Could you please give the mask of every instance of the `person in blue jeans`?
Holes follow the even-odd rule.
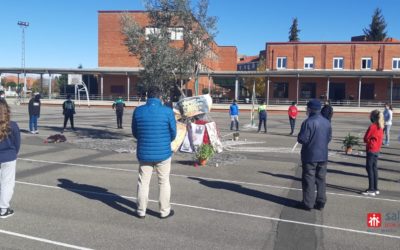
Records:
[[[239,113],[239,107],[236,100],[233,100],[233,102],[230,106],[229,114],[230,114],[231,121],[230,130],[233,130],[234,124],[237,132],[239,129],[239,121],[238,117]]]
[[[31,134],[37,134],[38,132],[38,120],[40,116],[41,103],[40,100],[40,95],[39,93],[35,93],[34,97],[31,98],[28,105],[29,117],[29,129]]]
[[[17,123],[10,120],[10,109],[7,103],[4,99],[0,99],[0,219],[4,219],[13,215],[14,213],[13,209],[10,208],[10,202],[12,198],[14,192],[15,182],[16,164],[17,156],[19,152],[21,140],[20,139],[20,131]]]

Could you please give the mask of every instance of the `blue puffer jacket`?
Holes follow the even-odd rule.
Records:
[[[159,162],[167,159],[172,156],[171,143],[176,137],[176,121],[172,109],[162,105],[161,100],[157,98],[149,98],[146,104],[135,109],[132,120],[132,134],[137,140],[137,157],[139,161],[146,162]]]
[[[301,129],[298,135],[298,143],[302,144],[301,155],[302,164],[306,163],[325,162],[328,160],[328,145],[331,140],[332,132],[331,126],[330,122],[321,115],[319,111],[316,113],[311,113],[308,119],[305,120],[302,124]]]

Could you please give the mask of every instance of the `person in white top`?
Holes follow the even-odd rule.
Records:
[[[389,146],[390,140],[390,129],[392,125],[393,111],[392,105],[391,105],[387,103],[385,105],[385,109],[383,113],[384,115],[384,120],[385,124],[384,129],[384,137],[383,144],[387,146]]]

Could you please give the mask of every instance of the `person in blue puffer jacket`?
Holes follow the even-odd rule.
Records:
[[[171,190],[169,177],[171,166],[171,156],[172,158],[171,142],[176,138],[176,122],[174,114],[171,108],[164,106],[161,101],[161,93],[159,88],[155,86],[151,86],[148,92],[148,98],[146,104],[136,108],[133,114],[132,121],[132,134],[137,140],[137,158],[139,162],[139,172],[137,194],[138,195],[136,216],[141,219],[145,218],[149,191],[149,186],[153,170],[155,169],[158,176],[159,190],[160,218],[166,218],[171,217],[174,213],[170,205],[170,196]]]

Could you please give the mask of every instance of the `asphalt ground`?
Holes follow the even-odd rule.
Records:
[[[193,167],[193,155],[181,153],[174,154],[171,175],[172,195],[171,200],[175,215],[167,220],[158,219],[158,190],[156,176],[152,179],[148,212],[144,220],[134,218],[138,163],[134,152],[135,144],[130,132],[131,110],[125,112],[123,130],[116,129],[115,113],[109,108],[78,108],[75,118],[76,132],[68,130],[64,133],[68,141],[64,143],[48,144],[42,142],[49,136],[60,132],[63,120],[60,107],[44,106],[39,121],[39,135],[27,134],[28,126],[27,106],[11,106],[13,119],[17,121],[22,131],[22,146],[17,164],[16,186],[11,205],[15,212],[14,216],[0,221],[0,249],[236,249],[400,249],[400,145],[398,141],[399,121],[394,120],[390,147],[383,147],[379,162],[379,187],[382,195],[370,198],[359,195],[368,185],[363,148],[345,156],[340,142],[348,132],[362,137],[370,122],[366,114],[333,115],[333,140],[330,147],[327,181],[328,200],[324,211],[313,210],[308,212],[293,207],[302,197],[299,146],[292,150],[296,140],[296,136],[289,136],[289,123],[285,114],[271,113],[268,118],[268,134],[256,134],[256,129],[249,126],[250,120],[249,113],[240,114],[240,137],[238,142],[233,142],[228,114],[224,112],[213,112],[209,114],[216,122],[225,145],[224,152],[215,156],[206,167]],[[382,214],[382,225],[378,228],[368,228],[366,215],[373,212]],[[297,132],[305,115],[301,112],[296,125]]]

